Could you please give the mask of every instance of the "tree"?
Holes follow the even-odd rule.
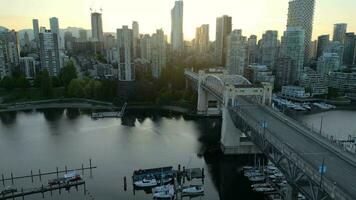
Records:
[[[51,78],[49,75],[48,71],[46,69],[44,70],[43,70],[40,76],[40,88],[43,96],[49,98],[53,96],[53,88]]]
[[[29,82],[24,76],[20,76],[20,77],[16,79],[16,87],[19,88],[23,89],[24,90],[30,87],[30,83]]]
[[[75,97],[80,98],[84,97],[84,87],[85,83],[84,80],[78,79],[73,79],[69,84],[67,90],[67,95],[70,97]]]
[[[70,61],[65,65],[67,66],[63,67],[60,74],[60,78],[63,84],[66,89],[68,88],[68,86],[72,80],[77,78],[77,72],[73,62],[71,61]]]
[[[1,80],[1,86],[7,90],[11,90],[11,89],[15,88],[16,82],[15,84],[15,80],[12,77],[6,76]]]

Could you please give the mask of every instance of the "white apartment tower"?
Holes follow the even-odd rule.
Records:
[[[50,76],[58,76],[60,72],[60,58],[58,42],[58,37],[56,33],[53,33],[49,30],[45,30],[45,32],[41,32],[39,35],[40,52],[41,70],[42,70],[46,69],[49,73]]]
[[[175,0],[175,5],[171,11],[171,46],[172,50],[178,52],[182,52],[183,50],[184,45],[183,32],[183,1],[181,0],[177,0],[176,2]]]
[[[95,13],[91,13],[91,22],[92,36],[92,40],[95,41],[103,42],[104,39],[103,34],[102,19],[102,15],[101,13],[93,12]]]
[[[304,40],[304,64],[307,64],[309,62],[311,46],[311,41],[313,29],[314,7],[315,9],[315,0],[293,0],[289,2],[288,15],[287,28],[292,27],[298,27],[304,30],[305,35]]]
[[[226,67],[229,73],[230,74],[244,75],[245,60],[246,54],[246,44],[247,46],[246,38],[242,36],[242,31],[240,30],[235,30],[230,33],[230,34],[227,39],[227,50]]]
[[[135,79],[134,59],[133,56],[133,33],[132,29],[129,29],[128,26],[124,26],[120,29],[117,29],[117,43],[118,57],[119,79],[121,81],[134,81]]]

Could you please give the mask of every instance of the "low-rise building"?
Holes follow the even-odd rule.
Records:
[[[296,86],[283,86],[282,89],[282,96],[286,97],[301,98],[306,98],[310,97],[310,94],[306,92],[304,87]]]
[[[303,72],[301,77],[300,84],[302,86],[305,88],[308,88],[308,92],[312,93],[311,94],[311,96],[322,95],[328,94],[328,86],[327,77],[322,75],[323,74],[318,73],[312,69],[308,68],[306,68]]]
[[[356,72],[349,73],[341,72],[331,72],[329,75],[329,81],[328,79],[329,87],[330,87],[338,90],[342,92],[356,92]]]
[[[20,61],[20,69],[21,73],[25,76],[26,79],[33,80],[35,78],[36,74],[36,62],[34,58],[32,57],[21,57],[19,61]]]

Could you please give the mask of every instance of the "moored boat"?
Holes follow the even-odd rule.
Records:
[[[141,180],[135,181],[134,184],[136,187],[143,188],[149,188],[154,187],[158,185],[158,183],[155,177],[151,175],[147,175],[146,177]]]
[[[170,199],[170,200],[174,198],[175,193],[173,185],[162,185],[164,186],[159,186],[154,188],[153,191],[153,198],[156,199]]]
[[[182,188],[182,194],[186,196],[202,195],[204,194],[204,190],[202,185],[189,185],[191,186],[186,186]]]

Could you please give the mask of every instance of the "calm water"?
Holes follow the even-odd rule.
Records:
[[[62,168],[66,165],[70,168],[80,168],[82,163],[88,164],[88,159],[92,158],[98,169],[93,170],[93,177],[89,177],[89,172],[85,173],[84,177],[87,183],[88,195],[83,196],[83,187],[79,187],[78,193],[72,189],[69,194],[63,190],[60,196],[56,191],[51,198],[49,193],[45,194],[45,199],[73,199],[77,200],[86,199],[114,200],[123,199],[152,199],[150,195],[140,191],[133,195],[132,187],[129,183],[128,192],[123,190],[123,177],[127,175],[130,184],[130,178],[134,169],[184,165],[190,167],[204,167],[206,176],[205,181],[205,196],[197,199],[213,200],[224,199],[263,199],[256,194],[251,193],[247,182],[236,170],[254,158],[223,157],[212,154],[201,155],[204,150],[216,146],[220,138],[221,121],[217,119],[188,120],[179,115],[150,111],[132,112],[122,119],[114,119],[92,120],[88,115],[77,110],[48,110],[43,112],[15,113],[1,114],[0,131],[0,173],[10,176],[11,171],[16,175],[29,175],[31,170],[53,171],[58,167]],[[320,125],[321,116],[323,116],[323,129],[335,134],[342,138],[356,132],[356,112],[342,111],[333,111],[329,112],[298,117],[300,119],[316,127]],[[16,187],[31,188],[46,184],[48,179],[53,177],[48,176],[42,178],[42,183],[36,178],[33,184],[30,179],[14,181]],[[42,195],[33,195],[24,199],[42,199]],[[192,183],[202,183],[198,180]],[[5,185],[11,185],[8,181]]]
[[[303,115],[296,117],[300,120],[306,123],[311,127],[319,131],[322,126],[322,131],[326,134],[331,135],[339,139],[347,139],[349,135],[356,137],[356,111],[334,110],[336,111],[330,111],[322,113],[315,114],[309,115]]]
[[[221,122],[217,119],[202,120],[198,121],[188,120],[179,115],[164,114],[152,111],[129,114],[123,119],[113,119],[93,120],[87,115],[75,110],[68,111],[62,110],[49,110],[41,112],[15,113],[2,114],[0,125],[0,172],[10,176],[11,171],[16,175],[30,175],[30,170],[55,171],[57,166],[63,169],[66,164],[70,168],[80,168],[82,163],[88,164],[88,159],[93,158],[93,164],[99,167],[93,171],[93,177],[89,178],[89,173],[85,173],[84,177],[87,182],[88,195],[84,196],[83,187],[80,187],[78,192],[71,190],[70,194],[62,191],[61,196],[55,191],[52,198],[49,193],[45,194],[45,199],[98,199],[102,200],[121,199],[152,199],[151,195],[140,191],[133,195],[132,187],[129,183],[128,192],[123,190],[123,177],[127,176],[130,184],[130,178],[134,169],[159,167],[164,166],[172,166],[176,168],[178,164],[190,167],[204,167],[206,176],[205,181],[205,196],[197,199],[215,200],[220,199],[259,199],[255,194],[251,194],[245,179],[237,171],[238,167],[246,164],[242,159],[217,157],[213,155],[199,156],[203,150],[217,144],[220,137]],[[30,179],[14,181],[17,187],[31,188],[46,184],[49,177],[42,177],[42,183],[36,178],[33,184]],[[42,195],[33,195],[24,199],[41,199]],[[200,179],[194,183],[201,183]],[[6,185],[12,184],[8,181]]]

